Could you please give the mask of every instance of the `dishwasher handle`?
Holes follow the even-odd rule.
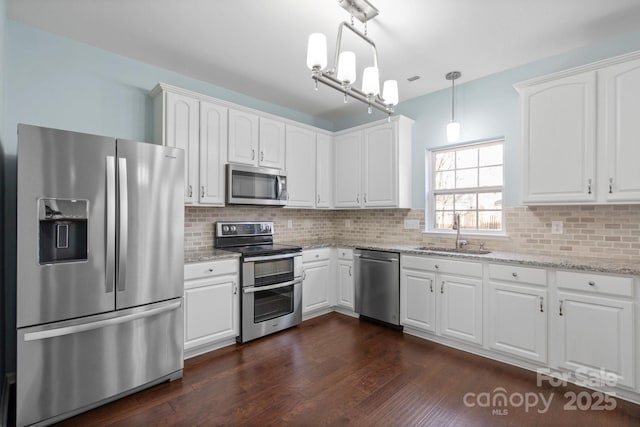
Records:
[[[354,252],[354,260],[362,260],[378,262],[399,262],[400,254],[396,252],[380,251],[374,250],[356,249]]]
[[[394,258],[382,258],[368,257],[357,254],[354,254],[354,257],[358,257],[359,259],[364,260],[379,262],[390,262],[388,263],[394,262],[398,262],[398,259]]]

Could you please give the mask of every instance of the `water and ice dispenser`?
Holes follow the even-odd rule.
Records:
[[[46,264],[66,262],[80,262],[88,260],[88,200],[55,199],[49,198],[38,200],[39,228],[39,264]]]

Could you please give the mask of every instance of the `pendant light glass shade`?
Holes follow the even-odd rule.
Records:
[[[453,121],[447,125],[446,129],[447,135],[447,139],[450,143],[458,141],[460,136],[460,123]]]
[[[386,80],[383,84],[383,97],[385,104],[393,106],[397,105],[399,100],[398,91],[398,85],[396,80]]]
[[[327,65],[327,49],[326,36],[321,33],[311,33],[308,40],[307,57],[307,65],[310,70],[316,69],[323,70]]]
[[[349,85],[353,84],[356,80],[356,56],[354,52],[349,51],[345,51],[340,53],[338,62],[337,75],[337,79],[344,84]]]
[[[366,67],[363,73],[362,92],[369,96],[375,96],[380,93],[379,78],[379,71],[377,67]]]

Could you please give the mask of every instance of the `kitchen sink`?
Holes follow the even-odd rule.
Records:
[[[489,254],[491,251],[483,249],[475,249],[459,248],[461,249],[438,247],[431,247],[424,246],[415,248],[417,250],[421,250],[435,252],[457,253],[464,254],[469,254],[480,255]]]

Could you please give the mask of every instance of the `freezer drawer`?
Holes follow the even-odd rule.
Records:
[[[18,330],[17,356],[19,360],[17,374],[17,425],[22,426],[47,420],[51,421],[65,418],[93,406],[100,402],[172,374],[179,377],[183,368],[183,312],[182,297],[171,300],[136,308],[69,321]]]

